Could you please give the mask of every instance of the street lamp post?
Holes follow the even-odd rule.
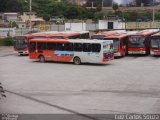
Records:
[[[32,26],[31,18],[32,8],[32,0],[30,0],[29,6],[30,10],[29,19],[29,29],[31,32]]]
[[[154,27],[155,17],[155,0],[153,0],[153,12],[152,21],[153,19],[152,27]]]

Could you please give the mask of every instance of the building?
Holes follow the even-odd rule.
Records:
[[[43,18],[41,18],[37,17],[35,12],[32,12],[31,14],[31,18],[32,26],[36,26],[40,24],[45,21]],[[22,21],[27,23],[27,25],[25,26],[29,27],[30,16],[30,12],[24,12],[23,15],[20,16],[20,17]]]
[[[18,21],[19,17],[18,19],[19,14],[17,13],[2,13],[1,12],[0,17],[4,22],[15,21],[15,22]]]
[[[86,4],[86,0],[75,0],[75,4],[79,5],[83,6],[82,5]]]

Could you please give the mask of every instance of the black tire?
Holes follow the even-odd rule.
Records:
[[[81,59],[79,57],[75,57],[73,60],[74,64],[76,65],[80,65],[81,63]]]
[[[45,59],[43,55],[40,55],[39,58],[39,62],[44,63],[45,61]]]

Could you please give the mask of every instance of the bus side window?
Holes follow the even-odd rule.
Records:
[[[38,51],[41,51],[46,50],[46,42],[38,42]]]
[[[36,42],[31,42],[29,46],[29,51],[30,53],[35,52],[36,48]]]
[[[65,43],[57,43],[56,50],[65,51]]]
[[[47,45],[47,50],[56,50],[56,43],[50,42],[48,42]]]
[[[65,46],[65,50],[68,51],[73,51],[73,43],[66,43]]]
[[[100,52],[101,50],[101,46],[102,45],[98,44],[94,43],[96,44],[92,44],[92,52]]]
[[[83,49],[83,44],[81,43],[74,43],[74,51],[81,52]]]
[[[83,46],[83,51],[86,52],[91,52],[92,48],[91,50],[92,47],[90,43],[84,43]]]

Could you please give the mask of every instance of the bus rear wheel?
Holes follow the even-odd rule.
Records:
[[[81,64],[81,59],[79,57],[75,57],[73,60],[74,64],[79,65]]]
[[[39,58],[39,62],[44,63],[45,61],[45,59],[43,55],[40,55]]]

